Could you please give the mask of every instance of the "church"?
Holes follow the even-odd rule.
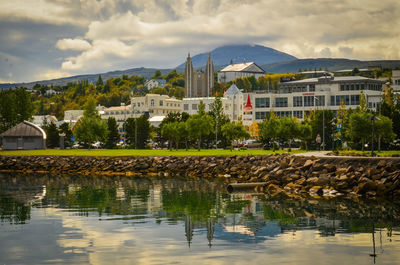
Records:
[[[209,54],[206,66],[205,72],[200,69],[195,72],[193,70],[192,60],[189,53],[188,55],[185,68],[185,98],[204,97],[212,97],[212,90],[214,86],[214,66],[211,58],[211,54]]]

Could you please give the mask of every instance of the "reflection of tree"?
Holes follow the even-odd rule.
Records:
[[[30,220],[30,206],[27,206],[20,202],[10,197],[4,196],[0,194],[0,216],[1,222],[8,222],[12,224],[24,224],[26,220]]]
[[[274,221],[279,221],[281,225],[282,224],[284,225],[289,224],[294,224],[297,222],[297,218],[294,217],[288,214],[281,211],[275,210],[270,206],[268,205],[264,205],[263,210],[265,219],[267,220]]]

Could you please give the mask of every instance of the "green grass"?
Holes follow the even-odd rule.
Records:
[[[351,150],[347,150],[345,151],[339,151],[339,155],[344,156],[348,156],[348,155],[352,156],[356,155],[363,156],[371,156],[371,151],[367,151]],[[374,151],[374,155],[375,154],[381,157],[385,157],[400,156],[400,150],[391,150],[387,151]]]
[[[0,151],[0,156],[8,155],[27,156],[53,155],[58,156],[170,156],[218,156],[241,155],[265,155],[279,153],[287,153],[287,150],[281,150],[273,152],[272,150],[234,150],[231,152],[230,150],[214,149],[203,149],[199,151],[192,149],[187,151],[183,150],[175,150],[171,151],[163,149],[164,150],[146,150],[124,149],[71,149],[67,150],[47,149],[45,150],[26,150],[6,151],[4,150]],[[301,150],[292,150],[290,154],[305,152]]]

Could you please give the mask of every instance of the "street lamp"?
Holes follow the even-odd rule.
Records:
[[[371,156],[374,156],[374,136],[375,122],[376,120],[380,120],[381,119],[376,116],[374,115],[368,119],[371,120],[372,124],[372,137],[371,141],[372,139],[371,146]]]

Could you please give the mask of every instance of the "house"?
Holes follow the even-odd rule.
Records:
[[[34,114],[32,123],[38,126],[41,126],[45,124],[55,123],[55,125],[58,121],[56,117],[51,115],[35,115]]]
[[[45,141],[46,143],[46,134],[43,129],[36,125],[27,121],[24,121],[13,127],[1,134],[0,133],[0,137],[2,140],[2,148],[5,150],[23,150],[42,149],[46,149]]]
[[[234,80],[238,78],[253,76],[257,79],[260,77],[265,75],[265,71],[259,66],[253,62],[246,62],[248,63],[244,63],[234,64],[232,63],[224,68],[218,72],[218,82],[226,83]]]
[[[154,87],[164,88],[165,84],[166,84],[166,80],[162,79],[152,79],[147,81],[146,81],[144,85],[148,90],[152,89]]]

